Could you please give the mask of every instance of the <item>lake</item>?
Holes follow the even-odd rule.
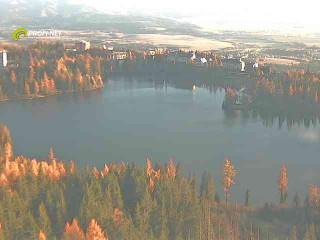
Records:
[[[0,104],[0,122],[10,127],[14,141],[15,154],[23,154],[29,157],[46,158],[50,147],[54,148],[58,158],[67,161],[74,160],[78,168],[88,164],[102,168],[105,162],[133,162],[144,165],[147,156],[155,163],[159,160],[164,162],[171,158],[183,164],[186,176],[190,172],[195,174],[200,180],[204,170],[213,172],[215,179],[215,188],[223,200],[222,189],[220,183],[222,166],[225,158],[230,158],[238,171],[237,184],[231,188],[232,200],[244,202],[245,192],[247,188],[251,191],[252,201],[259,205],[267,201],[279,202],[279,194],[277,190],[277,181],[282,163],[287,165],[289,180],[289,201],[290,205],[295,191],[301,191],[302,202],[309,184],[319,184],[320,177],[319,173],[320,131],[319,124],[308,127],[295,125],[289,129],[284,125],[280,130],[277,124],[267,126],[260,117],[253,117],[251,113],[236,112],[232,114],[225,113],[221,107],[224,97],[224,88],[211,91],[207,88],[198,87],[193,90],[176,88],[171,85],[162,86],[156,85],[151,81],[114,77],[105,84],[105,88],[94,92],[80,93],[27,101],[13,101]]]

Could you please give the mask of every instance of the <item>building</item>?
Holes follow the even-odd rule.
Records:
[[[114,51],[112,54],[112,59],[115,60],[123,60],[128,59],[128,52]]]
[[[85,51],[90,49],[90,42],[85,41],[81,41],[81,42],[76,43],[75,47],[77,51]]]
[[[6,67],[8,63],[7,58],[7,52],[3,50],[1,51],[0,52],[0,66],[2,67]]]

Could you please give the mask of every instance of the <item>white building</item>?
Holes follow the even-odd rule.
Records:
[[[7,52],[3,50],[1,51],[0,52],[0,66],[2,67],[6,67],[7,65]]]

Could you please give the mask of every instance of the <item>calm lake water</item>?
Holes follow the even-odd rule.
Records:
[[[191,172],[200,178],[204,170],[213,172],[215,177],[215,187],[223,199],[220,182],[221,170],[225,158],[230,158],[239,172],[236,185],[232,187],[232,200],[243,201],[246,189],[252,192],[252,201],[260,205],[267,201],[278,202],[277,181],[282,163],[287,164],[289,179],[289,197],[290,205],[295,191],[301,191],[302,201],[309,183],[319,184],[320,177],[319,173],[320,131],[319,123],[315,127],[293,126],[289,131],[284,124],[280,131],[277,124],[266,127],[262,120],[240,112],[233,115],[225,114],[221,107],[224,97],[224,89],[218,90],[215,93],[204,88],[197,88],[193,91],[189,90],[177,89],[171,86],[157,87],[152,82],[114,78],[102,90],[94,92],[52,97],[38,100],[0,103],[0,122],[9,126],[12,132],[16,154],[23,154],[29,157],[46,158],[50,147],[54,147],[57,156],[62,160],[74,160],[79,168],[87,163],[102,168],[105,162],[134,162],[143,165],[147,156],[155,163],[159,160],[164,162],[171,158],[182,163],[186,174]]]

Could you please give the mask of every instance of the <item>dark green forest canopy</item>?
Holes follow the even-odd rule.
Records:
[[[222,203],[216,193],[212,174],[204,172],[200,185],[194,176],[184,177],[181,164],[175,165],[171,159],[165,166],[160,162],[154,165],[148,158],[145,167],[140,167],[133,164],[106,164],[102,171],[88,166],[80,170],[76,169],[74,162],[67,163],[57,160],[51,148],[47,160],[40,161],[20,156],[13,156],[13,145],[8,127],[0,126],[0,220],[1,226],[0,239],[93,239],[93,232],[99,235],[101,240],[106,239],[147,239],[247,239],[249,235],[262,239],[271,234],[279,239],[286,239],[291,233],[301,237],[308,230],[309,234],[318,234],[317,229],[320,222],[316,188],[313,186],[304,205],[300,200],[299,195],[295,196],[292,207],[283,198],[281,204],[267,204],[261,208],[250,207],[250,195],[248,191],[244,196],[244,203]],[[11,149],[11,155],[7,152],[6,148]],[[286,175],[282,174],[285,183]]]

